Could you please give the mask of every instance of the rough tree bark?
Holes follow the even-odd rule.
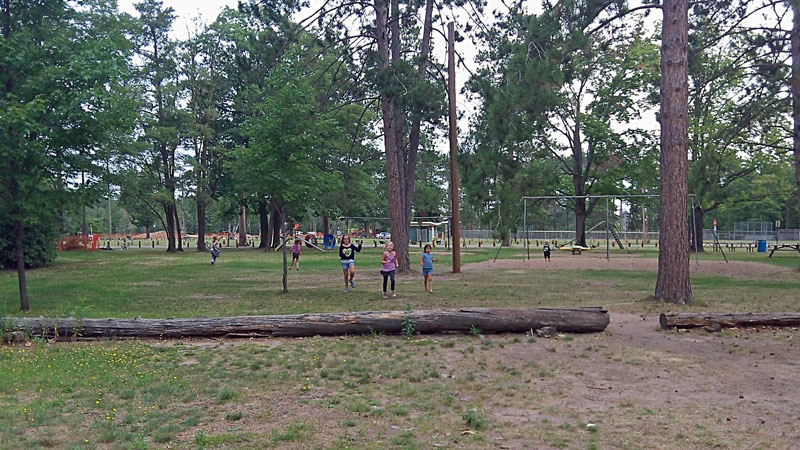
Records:
[[[415,321],[415,331],[419,333],[470,332],[474,327],[485,333],[517,332],[522,333],[550,326],[560,332],[581,333],[602,332],[609,323],[609,316],[603,308],[581,308],[552,309],[544,308],[470,308],[414,311],[409,313],[402,311],[375,311],[342,313],[174,319],[81,319],[13,318],[13,329],[28,331],[32,336],[96,338],[133,338],[239,337],[300,336],[362,334],[374,333],[389,334],[400,334],[403,329],[403,320],[408,317]]]
[[[660,219],[658,274],[654,299],[674,303],[688,303],[693,301],[689,275],[689,239],[687,215],[688,181],[688,79],[687,74],[688,0],[665,0],[663,4],[663,25],[661,55],[661,100]]]
[[[408,241],[416,175],[417,156],[420,139],[421,116],[413,115],[407,150],[404,141],[406,126],[404,112],[398,110],[394,97],[386,88],[382,88],[380,94],[380,105],[382,113],[390,219],[390,228],[397,255],[397,267],[400,272],[409,270]],[[401,14],[398,0],[391,0],[391,12],[385,0],[374,0],[376,15],[376,24],[375,31],[378,48],[379,70],[386,72],[401,61]],[[422,81],[426,75],[430,50],[433,8],[433,0],[427,0],[425,16],[423,22],[423,32],[417,77],[417,81]]]
[[[659,319],[661,327],[665,329],[670,328],[693,328],[711,326],[718,324],[722,327],[751,327],[770,326],[777,327],[788,326],[795,327],[800,325],[800,313],[795,312],[793,313],[750,313],[728,314],[708,314],[686,313],[670,314],[672,315],[661,314]]]
[[[397,268],[400,272],[408,270],[410,266],[408,251],[408,237],[409,223],[406,223],[404,186],[402,180],[403,171],[398,149],[401,143],[396,141],[399,135],[397,128],[398,123],[396,106],[392,96],[384,86],[380,93],[380,106],[382,113],[388,194],[389,212],[392,236],[397,255]],[[376,27],[375,31],[378,48],[379,69],[384,72],[390,70],[391,57],[390,53],[389,30],[387,25],[388,15],[388,8],[385,0],[375,0],[376,20]]]
[[[260,243],[258,248],[263,249],[267,249],[269,246],[269,235],[270,237],[269,228],[269,217],[267,209],[267,201],[261,201],[258,208],[259,210],[260,238]]]
[[[285,221],[282,220],[280,223],[280,229],[283,241],[282,242],[282,256],[283,266],[282,279],[283,293],[288,292],[288,273],[287,250],[287,238],[288,233],[285,226]],[[285,207],[279,206],[276,208],[280,216],[284,216],[285,211]]]
[[[408,150],[405,160],[404,174],[405,192],[405,218],[404,222],[407,227],[411,220],[411,214],[415,190],[416,174],[416,170],[421,133],[421,118],[420,114],[412,114],[411,129],[409,135],[409,141]],[[417,72],[417,82],[423,82],[427,73],[431,44],[432,21],[433,9],[433,0],[427,0],[426,3],[425,15],[423,21],[423,32],[420,51],[420,60]]]
[[[573,201],[575,213],[575,235],[576,239],[575,244],[581,246],[586,246],[586,220],[587,216],[586,205],[586,201],[584,197],[576,198]]]
[[[322,216],[322,221],[323,235],[327,235],[330,234],[330,218],[327,214]]]
[[[196,203],[198,226],[198,236],[196,250],[199,252],[205,252],[206,250],[205,239],[204,241],[206,230],[206,202],[198,199]]]
[[[24,242],[23,238],[22,213],[19,206],[20,197],[18,180],[12,176],[10,181],[9,192],[12,206],[11,210],[13,219],[13,230],[15,246],[15,252],[18,280],[18,284],[21,310],[26,312],[30,310],[27,288],[25,265]],[[12,158],[9,162],[9,167],[10,173],[16,173],[17,169],[17,163]]]
[[[273,200],[272,205],[271,221],[272,227],[272,244],[271,248],[273,249],[279,245],[280,241],[281,229],[282,229],[284,220],[282,216],[281,211],[277,205],[275,204],[275,200]]]
[[[798,224],[800,224],[800,3],[796,0],[789,1],[793,10],[793,25],[790,39],[791,43],[792,69],[791,85],[792,101],[793,131],[793,143],[794,163],[796,187],[796,193],[798,205]]]
[[[175,205],[168,202],[164,204],[164,208],[166,221],[166,232],[168,243],[167,252],[176,252],[175,237]]]
[[[246,247],[248,244],[247,240],[246,225],[246,207],[240,204],[239,211],[239,232],[238,243],[240,247]]]

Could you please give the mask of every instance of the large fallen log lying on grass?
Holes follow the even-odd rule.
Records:
[[[800,313],[755,313],[721,314],[678,313],[670,315],[661,314],[659,319],[662,329],[673,328],[682,328],[711,327],[718,323],[722,328],[731,327],[757,327],[762,326],[787,327],[800,326]]]
[[[343,313],[170,319],[77,319],[11,318],[14,330],[23,330],[33,336],[52,337],[75,337],[83,339],[108,338],[260,337],[277,336],[293,337],[323,335],[353,335],[373,333],[400,334],[405,326],[413,323],[413,331],[420,333],[466,332],[476,329],[482,333],[525,332],[551,326],[560,332],[586,333],[603,331],[609,323],[609,316],[602,307],[560,309],[536,308],[470,308],[414,311],[352,312]]]

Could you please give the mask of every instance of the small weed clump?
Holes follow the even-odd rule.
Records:
[[[406,303],[404,309],[405,314],[402,321],[402,334],[407,337],[410,337],[414,335],[416,331],[416,321],[411,315],[412,311],[412,307],[410,303]]]
[[[467,410],[462,414],[462,418],[466,426],[472,429],[477,430],[482,430],[486,428],[488,424],[488,422],[484,415],[482,411],[474,407]]]

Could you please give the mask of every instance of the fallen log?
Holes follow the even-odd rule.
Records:
[[[469,308],[413,311],[409,313],[402,311],[378,311],[313,314],[203,318],[137,319],[8,318],[14,330],[22,330],[32,336],[51,338],[73,337],[83,339],[118,338],[259,337],[286,337],[352,335],[373,333],[400,334],[409,319],[414,323],[414,330],[419,333],[470,332],[474,327],[482,333],[525,332],[551,326],[560,332],[581,333],[602,332],[610,322],[607,311],[600,307],[560,309],[538,308]]]
[[[754,313],[720,314],[677,313],[669,315],[661,314],[659,319],[662,329],[675,328],[693,328],[711,326],[717,324],[722,327],[757,327],[761,326],[784,327],[800,326],[800,313]]]

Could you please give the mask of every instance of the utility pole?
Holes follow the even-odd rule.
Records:
[[[107,185],[108,197],[108,202],[109,224],[109,241],[113,237],[112,220],[112,200],[111,195],[110,180]],[[110,173],[110,165],[108,157],[107,160],[107,173]]]
[[[647,244],[647,221],[646,217],[647,213],[647,209],[646,206],[643,206],[642,211],[642,234],[643,232],[642,240],[643,246]]]
[[[455,39],[454,22],[448,23],[448,82],[449,114],[450,162],[450,183],[451,205],[451,221],[453,245],[452,250],[452,269],[453,273],[461,273],[460,248],[461,239],[460,226],[459,178],[457,163],[457,151],[458,153],[457,134],[456,94],[455,71],[455,60],[454,47]]]

